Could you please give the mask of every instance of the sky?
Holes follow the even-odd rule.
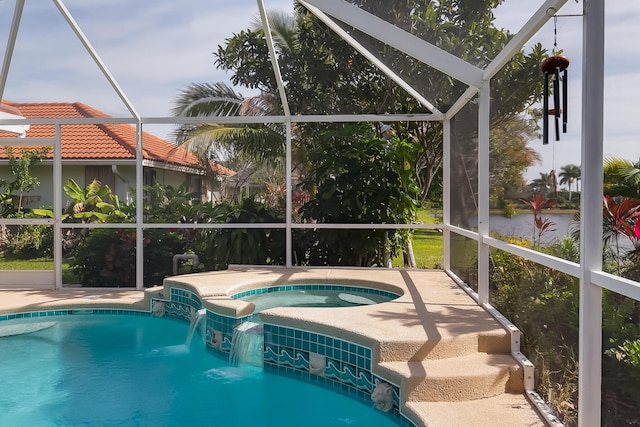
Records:
[[[173,100],[181,89],[194,82],[228,82],[230,76],[215,68],[213,52],[229,37],[245,28],[258,13],[257,3],[252,0],[186,0],[181,2],[149,0],[66,0],[64,3],[138,113],[144,117],[169,117]],[[19,102],[82,102],[115,117],[130,117],[128,110],[87,53],[52,1],[27,0],[3,98]],[[640,109],[636,100],[640,97],[640,33],[640,0],[607,2],[605,105],[605,157],[622,157],[636,162],[640,158]],[[580,141],[582,34],[582,17],[582,1],[570,0],[558,13],[556,28],[557,48],[570,58],[569,76],[569,133],[561,135],[561,140],[545,146],[538,140],[530,142],[530,146],[544,159],[526,172],[527,180],[569,164],[580,165]],[[516,32],[543,1],[506,0],[495,12],[496,26]],[[4,57],[15,1],[0,0],[0,54]],[[548,50],[554,46],[553,18],[527,45],[541,42]],[[267,9],[292,10],[292,0],[264,0]],[[162,128],[154,132],[164,138]],[[250,95],[246,90],[239,89],[241,94]]]

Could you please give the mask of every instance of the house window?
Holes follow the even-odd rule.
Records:
[[[156,182],[156,172],[154,169],[148,168],[144,168],[143,177],[143,183],[144,185],[153,186]]]
[[[192,204],[197,204],[201,203],[202,199],[203,183],[202,177],[195,175],[189,175],[189,185],[188,192],[197,194],[197,198],[193,198],[191,201]]]
[[[116,191],[115,186],[115,176],[110,165],[100,166],[90,166],[85,166],[85,186],[89,185],[94,179],[96,179],[101,182],[102,186],[109,186],[113,193],[117,192]]]

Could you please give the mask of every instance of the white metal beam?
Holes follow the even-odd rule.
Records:
[[[16,4],[14,9],[14,13],[10,30],[7,42],[7,44],[1,70],[0,71],[0,100],[3,100],[4,91],[12,58],[20,22],[24,5],[24,0],[16,0]]]
[[[592,272],[591,277],[592,283],[601,287],[633,299],[640,301],[640,283],[603,272]]]
[[[56,5],[63,16],[96,64],[102,72],[132,115],[134,117],[139,120],[140,116],[135,109],[110,72],[77,23],[61,0],[53,0]]]
[[[62,239],[62,210],[63,205],[62,194],[63,185],[62,178],[62,153],[61,130],[61,125],[55,125],[55,140],[53,150],[53,175],[52,179],[53,185],[53,207],[55,223],[54,226],[54,277],[55,289],[62,289],[63,285],[62,276],[62,264],[63,260]]]
[[[447,111],[446,115],[447,119],[451,119],[465,106],[466,106],[469,101],[473,99],[478,92],[478,88],[473,87],[469,87]]]
[[[269,22],[264,4],[262,0],[257,0],[259,11],[261,16],[264,33],[271,59],[271,62],[275,77],[283,110],[286,117],[290,117],[291,115],[284,87],[281,73],[274,45],[273,37],[272,36]]]
[[[444,225],[443,236],[443,256],[444,264],[443,266],[445,271],[450,271],[451,267],[451,231],[450,227],[451,211],[451,156],[451,122],[448,118],[443,121],[443,163],[442,167],[443,179],[443,221]]]
[[[478,233],[479,237],[478,242],[478,288],[479,302],[483,304],[489,302],[489,246],[485,243],[484,239],[489,237],[489,206],[490,184],[489,172],[490,162],[489,150],[490,114],[490,82],[486,81],[480,91],[478,114],[478,148],[477,167],[478,173],[476,177],[478,190]]]
[[[480,88],[482,83],[483,75],[482,70],[447,52],[357,7],[343,0],[306,0],[306,2],[313,5],[322,11],[397,49],[442,72],[468,85]]]
[[[592,272],[602,270],[602,245],[603,143],[604,92],[605,0],[585,1],[583,23],[582,106],[582,119],[581,162],[583,190],[581,200],[581,211],[580,232],[581,236],[580,255],[581,275],[580,279],[579,346],[578,423],[581,427],[600,426],[601,422],[602,340],[602,289],[592,282]]]
[[[524,25],[486,68],[484,72],[484,79],[489,80],[520,50],[559,9],[566,4],[567,0],[547,0]]]
[[[305,1],[299,0],[299,2],[326,24],[330,28],[368,60],[390,78],[406,91],[420,103],[434,113],[442,117],[442,113],[429,101],[421,94],[380,60],[366,48],[355,39],[332,19],[316,7],[311,5]]]
[[[286,175],[286,201],[285,205],[286,211],[286,221],[285,244],[285,248],[286,252],[285,257],[286,267],[289,268],[293,266],[292,220],[292,212],[293,208],[292,203],[292,168],[292,124],[289,120],[286,124],[286,157],[285,161]]]
[[[144,151],[142,135],[142,123],[137,123],[136,128],[136,191],[135,195],[136,199],[136,216],[135,220],[136,232],[136,288],[140,290],[144,289],[144,230],[143,226],[144,222],[144,168],[143,164],[144,158]]]

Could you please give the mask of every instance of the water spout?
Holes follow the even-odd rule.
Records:
[[[371,395],[371,398],[375,405],[377,409],[384,412],[388,412],[392,410],[394,406],[393,387],[389,384],[385,382],[377,382],[376,386]]]
[[[264,325],[253,322],[244,322],[236,327],[233,332],[230,356],[230,364],[237,367],[240,363],[259,367],[263,367],[264,347]]]
[[[206,318],[206,309],[201,309],[196,311],[194,308],[191,308],[191,314],[189,315],[190,323],[189,331],[187,336],[186,343],[187,348],[190,345],[195,331],[199,324],[201,324],[203,330],[206,322],[200,322]],[[203,338],[203,343],[205,339],[205,332],[201,329],[201,335]]]

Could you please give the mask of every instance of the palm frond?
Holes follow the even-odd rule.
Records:
[[[293,15],[283,11],[269,10],[267,13],[267,17],[274,42],[280,49],[296,50],[298,47],[298,36],[295,19]],[[250,22],[250,29],[253,31],[263,31],[264,28],[261,16],[259,15],[255,15]]]
[[[201,117],[216,116],[218,117],[238,115],[241,107],[245,99],[241,94],[237,93],[229,86],[221,82],[215,83],[193,83],[181,91],[175,101],[175,105],[171,111],[173,116]]]
[[[235,151],[254,159],[267,160],[284,155],[285,140],[283,135],[267,126],[251,125],[209,124],[205,124],[188,128],[180,128],[174,133],[173,137],[178,144],[188,150],[198,155],[209,157],[211,152],[221,149]]]

